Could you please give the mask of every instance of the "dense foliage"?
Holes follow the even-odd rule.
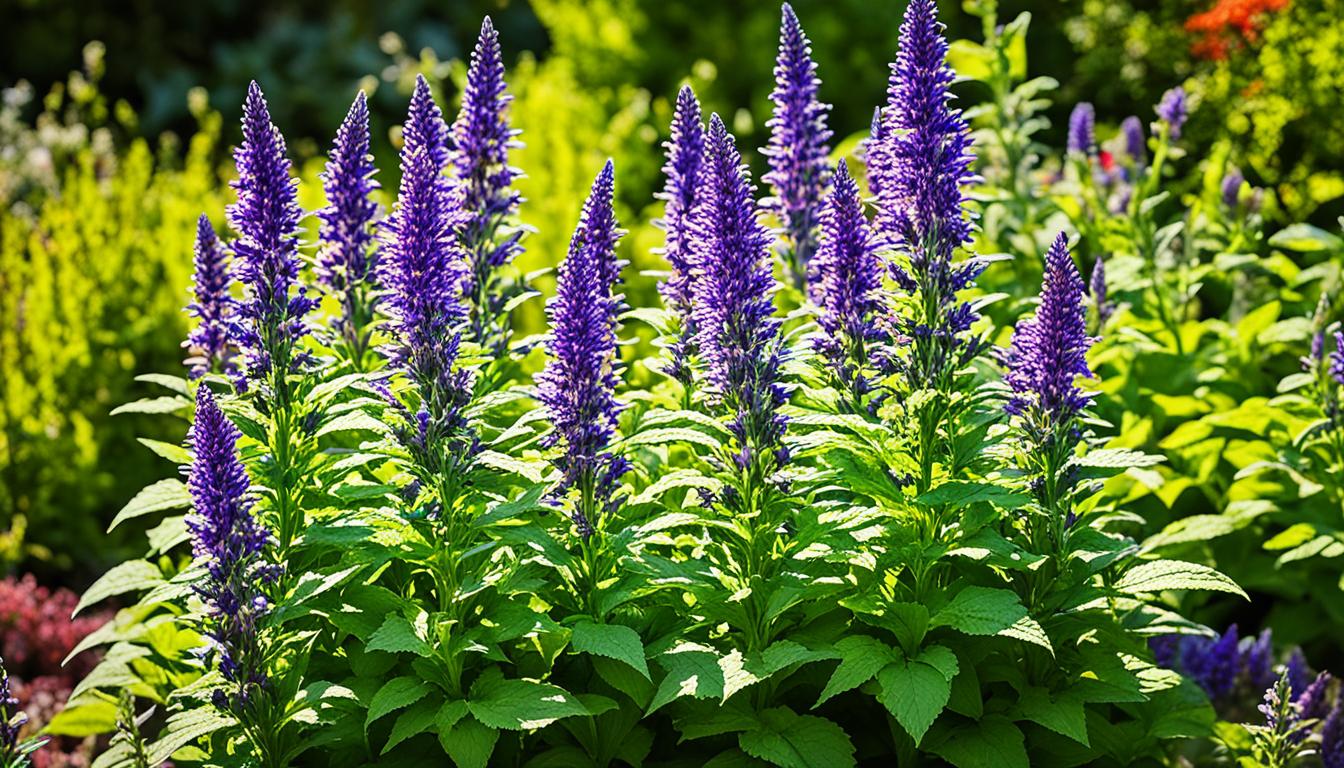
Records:
[[[147,246],[114,223],[133,206],[155,206],[173,248],[33,282],[7,294],[18,310],[78,314],[116,350],[146,335],[114,312],[148,312],[148,299],[104,311],[102,284],[164,281],[195,268],[188,314],[160,321],[187,339],[187,367],[128,357],[158,394],[117,408],[162,438],[143,442],[183,471],[140,490],[111,522],[115,534],[147,529],[148,552],[112,568],[81,599],[80,611],[112,598],[124,606],[73,653],[104,652],[47,734],[101,740],[97,765],[423,765],[552,765],[1157,764],[1334,765],[1344,759],[1344,711],[1327,668],[1338,665],[1344,476],[1344,346],[1336,305],[1344,238],[1300,223],[1270,233],[1265,201],[1229,145],[1187,156],[1195,103],[1179,86],[1112,132],[1089,103],[1072,108],[1063,152],[1044,144],[1052,79],[1027,77],[1028,15],[1004,23],[982,5],[983,42],[948,44],[932,0],[907,8],[885,99],[866,130],[828,113],[827,61],[810,53],[807,14],[783,8],[760,192],[730,121],[699,107],[694,88],[627,105],[624,120],[603,126],[605,103],[631,94],[573,92],[583,58],[526,59],[508,76],[489,20],[472,55],[456,121],[446,119],[436,77],[416,77],[399,139],[399,173],[370,152],[378,126],[362,94],[349,109],[324,162],[298,171],[258,84],[247,90],[226,217],[205,155],[218,129],[205,111],[198,164],[156,171],[143,148],[143,186],[124,189],[94,163],[31,213],[6,263],[28,275],[88,256],[89,242]],[[27,320],[16,324],[15,366],[69,373],[45,393],[101,389],[79,401],[29,396],[57,420],[92,412],[132,371],[93,376],[77,363],[40,367]],[[5,393],[12,488],[69,455],[57,440],[36,441]],[[628,173],[647,189],[659,166],[641,129],[652,116],[670,125],[659,204],[627,216],[619,202]],[[41,222],[85,209],[109,212],[62,260],[34,258],[76,225]],[[4,695],[0,755],[15,765],[32,746]],[[973,86],[991,97],[962,114],[948,90]],[[617,163],[574,153],[574,144],[613,150]]]

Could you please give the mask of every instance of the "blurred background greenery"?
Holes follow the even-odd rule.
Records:
[[[203,211],[222,223],[240,102],[249,79],[261,82],[301,173],[306,208],[323,204],[315,179],[328,142],[357,89],[369,91],[382,184],[395,190],[397,130],[415,74],[428,73],[450,115],[482,15],[491,14],[500,30],[524,148],[513,159],[525,171],[523,219],[539,231],[527,241],[526,269],[553,265],[564,250],[584,191],[604,156],[616,158],[621,219],[633,230],[624,245],[637,270],[657,269],[654,200],[671,99],[681,81],[693,82],[709,110],[722,112],[745,148],[763,146],[779,11],[776,2],[595,0],[451,1],[289,0],[260,4],[223,0],[188,3],[4,0],[0,38],[0,217],[0,572],[21,567],[75,586],[122,557],[119,539],[102,537],[107,522],[137,489],[172,469],[135,443],[138,436],[177,442],[182,436],[151,415],[109,415],[117,405],[147,393],[135,374],[178,370],[194,218]],[[1057,147],[1074,100],[1095,102],[1104,135],[1130,113],[1146,117],[1164,89],[1184,83],[1195,107],[1187,141],[1196,153],[1219,145],[1241,159],[1249,182],[1269,191],[1276,216],[1331,224],[1344,208],[1344,126],[1339,95],[1344,89],[1344,15],[1336,0],[1020,0],[1001,4],[999,19],[1032,13],[1026,71],[1059,80],[1045,141]],[[814,45],[838,143],[858,141],[883,96],[904,3],[897,0],[797,0],[794,5]],[[953,39],[979,40],[983,30],[975,8],[948,2],[941,8]],[[632,281],[633,302],[653,302],[653,280]],[[960,92],[967,106],[987,97],[968,83]],[[533,311],[522,330],[538,331],[541,317]]]

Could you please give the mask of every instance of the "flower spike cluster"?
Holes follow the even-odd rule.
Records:
[[[371,197],[380,185],[372,178],[376,171],[370,151],[369,114],[365,94],[361,91],[352,104],[335,138],[322,179],[328,206],[319,211],[321,248],[317,261],[317,275],[320,283],[340,300],[341,316],[335,321],[337,330],[349,339],[359,331],[357,315],[364,310],[361,289],[376,287],[373,283],[378,254],[372,227],[379,208]]]
[[[271,608],[262,587],[279,579],[279,566],[265,562],[264,554],[271,541],[270,533],[253,517],[248,476],[235,448],[240,433],[219,408],[210,390],[203,385],[197,389],[195,419],[188,436],[188,445],[195,457],[186,472],[193,510],[187,519],[195,556],[205,568],[205,577],[194,587],[208,608],[205,635],[211,643],[206,652],[207,659],[217,659],[221,673],[231,685],[231,693],[217,692],[215,704],[224,710],[246,705],[255,691],[268,685],[258,634],[260,621]]]
[[[953,263],[954,251],[971,241],[972,226],[965,212],[966,187],[975,180],[969,127],[959,110],[952,109],[950,87],[956,75],[946,61],[948,46],[933,0],[912,0],[906,10],[896,62],[892,66],[888,104],[883,110],[883,145],[869,173],[879,194],[877,227],[881,235],[909,258],[909,269],[894,264],[892,274],[903,290],[923,296],[917,316],[896,319],[896,330],[915,344],[906,376],[921,386],[939,386],[944,377],[961,368],[983,349],[981,343],[963,338],[978,316],[970,304],[958,301],[958,293],[971,286],[985,267],[977,260]]]
[[[1239,169],[1230,168],[1221,182],[1220,191],[1221,200],[1225,206],[1231,209],[1236,209],[1239,202],[1241,189],[1245,181],[1245,177]]]
[[[501,237],[497,231],[504,220],[516,214],[522,198],[510,185],[522,174],[508,164],[509,151],[523,145],[515,138],[522,132],[510,126],[508,109],[513,97],[506,90],[504,66],[498,36],[490,17],[485,17],[470,63],[460,111],[452,128],[453,149],[452,160],[458,182],[464,189],[463,207],[469,215],[461,230],[462,240],[468,250],[471,268],[467,276],[466,294],[476,305],[472,310],[478,314],[475,331],[479,337],[486,332],[485,324],[498,309],[494,304],[500,297],[490,295],[494,271],[513,260],[522,250],[519,230]]]
[[[228,336],[228,323],[233,304],[230,294],[231,278],[229,273],[226,249],[220,242],[208,218],[203,213],[198,220],[194,250],[193,301],[187,309],[200,323],[190,333],[184,345],[192,353],[190,375],[194,380],[212,371],[232,372],[229,361],[230,344]]]
[[[616,247],[621,234],[613,213],[614,169],[610,159],[596,178],[558,276],[557,295],[548,308],[551,332],[547,345],[551,360],[537,377],[538,398],[547,409],[555,428],[548,438],[550,445],[563,444],[564,451],[556,463],[563,476],[554,494],[558,500],[574,488],[591,488],[592,507],[577,506],[571,514],[576,527],[584,539],[592,535],[600,521],[593,516],[606,516],[615,506],[618,481],[628,468],[626,460],[607,451],[616,432],[616,419],[621,407],[614,394],[619,381],[619,359],[616,334],[622,299],[615,288],[623,262],[616,257]]]
[[[1090,402],[1090,396],[1075,386],[1077,376],[1092,377],[1085,356],[1093,341],[1087,334],[1084,304],[1085,286],[1069,251],[1065,235],[1060,233],[1046,254],[1044,275],[1039,307],[1034,317],[1019,323],[1014,332],[1006,360],[1008,371],[1004,379],[1014,393],[1006,408],[1010,414],[1030,417],[1045,434],[1070,423]]]
[[[1098,328],[1104,327],[1116,308],[1115,304],[1109,300],[1104,260],[1099,253],[1095,260],[1089,283],[1089,290],[1098,318]]]
[[[692,351],[694,331],[692,310],[693,296],[692,283],[695,258],[692,248],[691,215],[698,198],[704,152],[704,127],[700,105],[693,90],[686,84],[679,91],[672,123],[670,139],[664,143],[667,153],[664,169],[665,184],[658,197],[666,202],[664,216],[658,223],[665,233],[665,243],[661,252],[671,268],[671,275],[657,287],[665,305],[678,319],[678,334],[671,344],[671,359],[668,374],[685,386],[690,384],[691,373],[688,359]]]
[[[737,460],[743,467],[755,464],[768,451],[773,451],[778,464],[786,463],[787,453],[781,444],[786,420],[777,412],[787,398],[779,380],[782,352],[772,298],[776,287],[769,258],[770,234],[757,219],[750,175],[722,119],[715,113],[709,122],[702,194],[695,210],[695,247],[701,271],[694,285],[697,346],[704,362],[707,390],[711,400],[724,406],[732,416],[730,428],[740,446]]]
[[[405,417],[400,438],[427,473],[437,476],[476,448],[463,411],[471,395],[471,374],[455,367],[467,310],[460,298],[467,257],[456,234],[467,218],[461,207],[461,191],[450,183],[440,159],[447,127],[423,77],[417,83],[403,134],[405,141],[401,153],[401,180],[396,207],[383,225],[378,278],[385,291],[379,309],[388,317],[393,339],[384,350],[391,367],[406,374],[414,384],[420,401],[414,414],[385,390],[388,401]]]
[[[1167,124],[1169,132],[1169,138],[1173,140],[1179,139],[1181,135],[1181,130],[1188,117],[1188,109],[1187,96],[1183,88],[1178,86],[1165,92],[1155,110],[1159,119]]]
[[[786,2],[783,6],[778,57],[774,71],[775,87],[770,97],[774,104],[773,115],[767,124],[771,131],[769,145],[764,151],[771,169],[763,180],[771,187],[772,197],[765,202],[782,223],[785,261],[797,285],[802,287],[809,278],[808,264],[816,247],[816,228],[830,170],[828,143],[832,135],[826,123],[830,106],[818,101],[819,81],[808,40],[792,8]]]
[[[1096,147],[1095,130],[1095,113],[1093,105],[1087,102],[1081,102],[1074,107],[1070,115],[1067,147],[1069,152],[1085,155],[1092,155]]]
[[[390,317],[394,340],[385,350],[392,366],[408,374],[418,386],[428,418],[442,428],[456,422],[458,410],[465,395],[460,375],[454,371],[466,309],[460,300],[460,288],[466,267],[464,252],[456,236],[457,227],[465,220],[459,192],[453,187],[438,160],[439,138],[446,135],[446,126],[423,78],[418,81],[403,136],[407,137],[401,153],[402,177],[396,206],[383,228],[383,253],[379,262],[378,277],[386,292],[380,308]]]
[[[248,380],[259,383],[271,376],[273,385],[282,384],[285,376],[304,361],[302,356],[294,354],[296,344],[308,332],[303,318],[316,304],[298,284],[300,265],[298,253],[299,221],[302,213],[297,200],[297,179],[293,178],[283,136],[272,123],[262,91],[254,80],[249,87],[242,118],[243,142],[233,153],[239,177],[231,183],[237,194],[237,202],[228,208],[229,223],[239,236],[233,243],[235,277],[246,290],[230,324],[232,338],[242,351]],[[239,380],[238,385],[245,390],[249,381]]]
[[[815,295],[820,308],[819,322],[825,335],[817,341],[818,351],[827,357],[840,379],[859,396],[867,391],[869,384],[862,373],[872,351],[866,345],[881,338],[875,319],[882,308],[881,293],[883,264],[878,254],[879,243],[864,215],[858,184],[850,174],[846,162],[841,159],[834,175],[833,186],[821,215],[822,230],[820,246],[814,261]]]
[[[1129,160],[1136,165],[1142,165],[1146,157],[1146,145],[1147,141],[1142,122],[1137,116],[1131,115],[1121,122],[1120,133],[1123,140],[1124,151]]]
[[[19,708],[19,701],[11,694],[10,679],[2,658],[0,658],[0,758],[17,757],[20,748],[19,735],[22,728],[28,721],[27,716]]]

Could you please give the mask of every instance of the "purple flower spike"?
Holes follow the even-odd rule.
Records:
[[[549,445],[564,444],[564,454],[555,462],[563,477],[553,495],[560,499],[573,488],[593,490],[570,514],[582,537],[592,536],[599,521],[615,508],[619,479],[629,466],[624,459],[606,451],[615,434],[620,405],[616,399],[620,361],[617,349],[617,317],[623,304],[615,288],[624,262],[617,259],[616,246],[622,233],[617,227],[613,209],[614,168],[609,160],[594,182],[558,277],[557,296],[548,307],[552,331],[547,345],[551,360],[537,377],[538,399],[546,406],[555,429],[548,437]]]
[[[881,230],[892,235],[908,252],[930,250],[934,258],[948,262],[955,248],[971,241],[971,225],[964,214],[965,186],[974,180],[969,128],[959,110],[952,109],[950,87],[956,76],[946,60],[948,48],[934,0],[912,0],[906,8],[896,62],[891,65],[888,106],[883,110],[885,146],[881,164],[873,169],[881,193],[878,223]]]
[[[913,315],[892,318],[893,336],[909,340],[910,354],[891,358],[891,366],[900,370],[913,387],[943,390],[950,386],[950,377],[971,362],[984,348],[983,341],[968,334],[979,315],[972,305],[958,299],[958,294],[973,285],[985,264],[974,259],[953,263],[954,251],[971,240],[972,227],[964,209],[967,187],[974,179],[969,128],[959,110],[952,109],[949,87],[956,77],[946,60],[948,48],[933,0],[912,0],[905,11],[897,60],[892,66],[888,105],[883,109],[882,150],[874,154],[870,175],[878,196],[877,232],[908,259],[908,267],[896,261],[890,271],[901,289],[919,296]]]
[[[1080,274],[1069,252],[1065,235],[1060,233],[1047,253],[1040,304],[1035,317],[1018,323],[1006,359],[1008,371],[1004,379],[1014,393],[1006,408],[1013,415],[1029,415],[1045,433],[1068,424],[1089,403],[1090,397],[1075,386],[1075,377],[1092,375],[1085,358],[1093,340],[1087,336],[1083,303],[1084,287]]]
[[[1114,312],[1116,306],[1108,300],[1108,289],[1106,279],[1104,259],[1099,253],[1095,261],[1089,284],[1089,288],[1093,302],[1098,314],[1099,326],[1104,326]]]
[[[1304,719],[1320,719],[1326,716],[1331,703],[1328,696],[1329,685],[1333,678],[1328,672],[1321,672],[1301,691],[1292,691],[1292,698]]]
[[[812,57],[810,44],[792,8],[787,3],[783,5],[778,57],[774,71],[775,87],[771,95],[774,106],[773,115],[767,124],[771,131],[770,143],[764,151],[772,170],[762,179],[771,187],[772,197],[765,202],[782,223],[783,249],[787,266],[797,285],[802,288],[808,278],[807,264],[816,248],[816,229],[830,169],[828,143],[832,135],[826,121],[830,106],[819,102],[817,97],[820,84]]]
[[[370,151],[369,115],[365,94],[360,91],[339,130],[330,153],[322,179],[328,206],[319,211],[321,248],[317,261],[317,273],[320,283],[340,301],[342,314],[335,322],[337,330],[351,343],[360,332],[360,315],[368,310],[362,291],[376,287],[373,281],[377,260],[377,250],[372,228],[378,209],[371,195],[380,187],[373,177],[376,171]]]
[[[1340,332],[1336,332],[1334,336],[1336,349],[1331,355],[1330,372],[1331,376],[1339,385],[1344,386],[1344,333]]]
[[[1262,690],[1272,685],[1278,677],[1274,669],[1273,656],[1272,629],[1266,628],[1257,637],[1248,637],[1243,643],[1245,647],[1242,652],[1242,659],[1248,681],[1254,690]]]
[[[665,244],[661,251],[671,268],[671,276],[659,285],[659,290],[666,307],[673,312],[679,323],[679,335],[671,344],[671,364],[667,373],[685,385],[689,385],[691,374],[688,361],[695,333],[691,307],[693,295],[692,281],[695,259],[692,247],[692,224],[691,217],[699,192],[704,151],[704,128],[700,105],[690,86],[683,86],[678,94],[669,141],[664,143],[668,157],[663,168],[666,183],[658,197],[665,201],[665,214],[659,223],[665,234]]]
[[[10,677],[0,657],[0,758],[8,758],[16,755],[19,745],[20,730],[27,724],[28,718],[19,708],[19,701],[11,694]]]
[[[1146,158],[1146,137],[1142,121],[1136,116],[1129,116],[1121,123],[1120,132],[1123,139],[1125,153],[1134,164],[1142,165]]]
[[[1214,639],[1200,638],[1183,644],[1180,661],[1182,671],[1200,685],[1214,699],[1226,696],[1235,687],[1240,667],[1239,637],[1237,627],[1234,623],[1221,635]]]
[[[1241,171],[1235,168],[1229,168],[1221,183],[1221,198],[1224,205],[1231,209],[1236,209],[1239,202],[1241,188],[1244,184],[1245,179]]]
[[[1168,125],[1170,139],[1175,140],[1180,138],[1182,128],[1188,117],[1188,106],[1186,93],[1182,87],[1175,87],[1165,92],[1155,110],[1158,118]]]
[[[834,176],[832,189],[821,214],[822,230],[821,243],[814,262],[815,296],[820,308],[819,322],[825,334],[818,342],[818,350],[829,359],[842,381],[855,387],[860,395],[867,388],[858,369],[866,363],[865,343],[879,338],[875,318],[882,306],[880,295],[883,265],[878,253],[878,242],[864,215],[859,188],[842,159]]]
[[[217,659],[221,673],[231,685],[231,692],[216,694],[216,705],[227,710],[244,706],[255,690],[268,684],[258,640],[259,623],[271,607],[261,588],[278,580],[279,566],[267,563],[264,554],[271,542],[270,533],[253,517],[249,478],[237,454],[238,430],[219,409],[209,388],[202,386],[197,389],[195,420],[188,434],[187,446],[193,451],[193,461],[186,470],[193,511],[187,518],[195,556],[205,568],[205,575],[194,587],[207,607],[205,634],[210,643],[206,651],[207,660]]]
[[[403,134],[407,138],[401,153],[401,183],[396,207],[383,227],[383,252],[378,265],[378,279],[387,291],[380,306],[390,318],[394,339],[386,351],[392,366],[405,371],[418,385],[428,411],[436,420],[450,417],[462,395],[453,367],[457,358],[461,325],[467,314],[459,298],[465,268],[465,255],[455,233],[465,218],[461,208],[461,197],[444,174],[436,157],[438,126],[443,126],[441,114],[429,96],[423,78],[418,85]]]
[[[404,124],[402,133],[403,149],[403,159],[405,155],[405,146],[424,147],[431,157],[430,164],[440,169],[446,168],[449,162],[449,129],[443,117],[441,109],[435,101],[430,87],[423,75],[417,75],[416,82],[409,105],[407,119]]]
[[[188,362],[191,366],[190,377],[196,379],[211,371],[233,372],[229,359],[228,319],[232,309],[230,294],[231,278],[229,274],[226,248],[220,243],[208,218],[203,214],[199,217],[194,252],[194,300],[187,309],[200,323],[192,330],[183,346],[188,348],[193,356]]]
[[[460,111],[452,128],[455,147],[452,158],[458,181],[464,189],[463,207],[470,215],[460,234],[468,251],[471,267],[465,292],[475,304],[473,310],[477,315],[475,332],[479,338],[491,331],[487,327],[500,310],[493,280],[496,269],[512,261],[523,249],[520,243],[521,230],[501,236],[498,229],[504,221],[517,213],[522,197],[510,186],[522,173],[508,164],[509,150],[523,146],[516,138],[521,132],[511,127],[507,111],[513,98],[506,90],[504,66],[498,36],[490,18],[485,17],[470,62]]]
[[[273,375],[275,384],[283,385],[284,376],[301,363],[303,358],[294,354],[295,346],[307,330],[303,318],[317,303],[306,296],[304,288],[298,285],[300,262],[298,255],[299,220],[302,213],[297,200],[297,180],[292,178],[283,137],[272,123],[263,94],[255,82],[250,83],[242,117],[243,143],[233,152],[239,177],[231,183],[237,194],[237,202],[228,208],[229,222],[239,236],[233,243],[235,278],[244,286],[245,298],[238,305],[230,329],[234,341],[243,352],[247,379],[257,383]],[[245,389],[248,381],[238,380],[240,389]]]
[[[697,343],[706,368],[706,385],[711,402],[723,405],[732,416],[731,430],[739,442],[741,461],[749,465],[770,451],[783,460],[781,442],[786,422],[778,413],[787,396],[778,379],[782,352],[778,335],[779,323],[773,316],[772,294],[776,288],[769,257],[770,235],[756,218],[753,186],[734,141],[717,113],[710,118],[701,196],[694,211],[695,229],[694,246],[699,258],[700,275],[694,283]]]
[[[1344,695],[1338,699],[1324,723],[1321,730],[1320,757],[1324,768],[1344,768]]]
[[[1095,113],[1092,103],[1082,102],[1075,106],[1070,116],[1068,136],[1068,152],[1089,155],[1093,154],[1096,146],[1095,135]]]

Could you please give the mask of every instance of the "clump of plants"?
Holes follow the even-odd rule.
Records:
[[[227,221],[198,220],[188,374],[142,376],[166,394],[125,406],[130,412],[190,414],[186,444],[147,443],[184,472],[143,489],[112,524],[150,524],[148,555],[116,566],[84,598],[130,604],[76,649],[106,648],[67,712],[84,712],[83,728],[115,734],[100,765],[590,765],[841,766],[876,763],[1000,766],[1159,763],[1215,730],[1215,707],[1193,671],[1158,662],[1150,638],[1214,636],[1183,613],[1188,591],[1246,594],[1215,568],[1139,546],[1143,528],[1114,479],[1164,458],[1115,444],[1090,351],[1114,324],[1097,267],[1088,286],[1072,253],[1123,236],[1151,246],[1138,260],[1168,246],[1145,201],[1162,185],[1162,158],[1184,119],[1184,95],[1174,90],[1160,105],[1150,170],[1119,215],[1090,189],[1071,227],[1040,232],[1039,291],[1010,329],[996,326],[998,296],[978,286],[997,257],[977,251],[977,215],[990,206],[975,170],[977,143],[949,91],[956,77],[933,0],[910,2],[884,102],[858,157],[834,158],[819,72],[798,16],[783,7],[765,192],[758,192],[729,126],[682,89],[667,144],[661,306],[629,306],[614,198],[619,168],[597,167],[546,306],[545,335],[517,338],[509,317],[540,295],[514,262],[528,246],[527,212],[509,156],[527,136],[513,127],[497,35],[487,19],[472,57],[459,114],[451,126],[421,78],[403,124],[395,205],[385,212],[371,202],[377,176],[364,97],[356,98],[329,151],[317,243],[303,242],[296,179],[259,85],[249,87]],[[1299,726],[1287,681],[1272,688],[1258,754],[1284,755]],[[1170,274],[1152,266],[1129,283],[1136,295],[1171,296]],[[1071,159],[1090,171],[1093,140],[1084,114]],[[1159,315],[1153,337],[1181,350],[1180,318]],[[996,149],[1029,163],[1030,129]],[[1319,735],[1322,757],[1339,744]]]

